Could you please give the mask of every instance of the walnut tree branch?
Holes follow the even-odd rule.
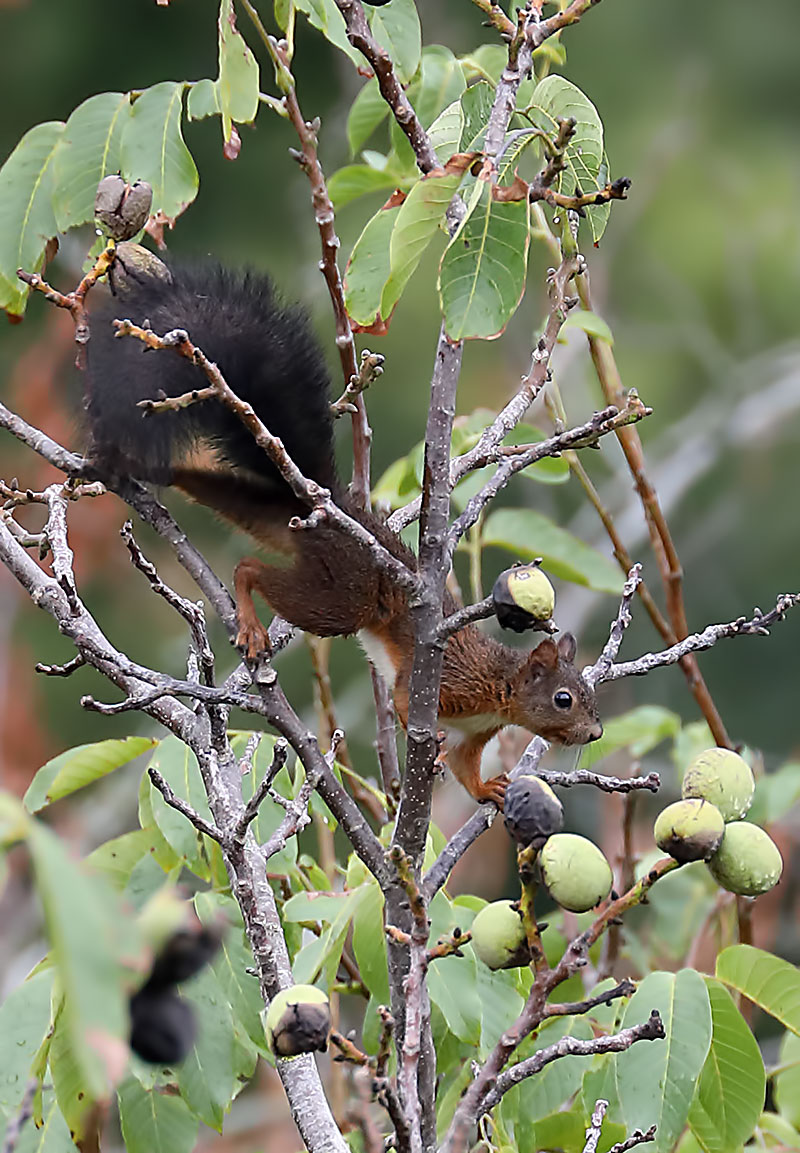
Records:
[[[677,663],[688,654],[706,650],[723,638],[748,635],[753,636],[769,635],[769,629],[777,622],[784,619],[786,612],[800,602],[800,594],[781,594],[777,599],[775,608],[764,614],[756,608],[753,618],[749,620],[743,616],[731,622],[709,625],[699,633],[692,634],[666,649],[656,653],[647,653],[634,660],[609,664],[594,678],[594,684],[617,680],[625,677],[646,675],[656,669]]]
[[[479,1116],[497,1105],[505,1093],[523,1080],[538,1073],[548,1064],[565,1056],[578,1055],[589,1055],[625,1051],[638,1041],[646,1040],[651,1041],[664,1039],[666,1035],[663,1023],[657,1010],[653,1010],[647,1021],[621,1030],[616,1034],[601,1036],[587,1040],[567,1036],[518,1063],[498,1076],[494,1085],[483,1098]]]
[[[311,506],[312,511],[305,521],[294,517],[289,526],[298,530],[322,522],[331,523],[356,540],[369,551],[377,567],[388,574],[398,587],[415,594],[418,586],[417,578],[407,567],[384,548],[366,528],[341,510],[331,497],[330,491],[304,476],[287,452],[281,440],[270,432],[249,403],[243,401],[233,392],[216,364],[211,362],[183,329],[175,329],[160,337],[150,329],[138,326],[127,320],[116,320],[114,324],[119,336],[133,336],[152,350],[174,351],[200,368],[214,390],[216,397],[239,419],[277,468],[295,495]],[[139,402],[141,407],[154,412],[171,407],[168,400]]]

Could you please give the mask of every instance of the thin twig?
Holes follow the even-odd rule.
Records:
[[[166,803],[184,816],[199,831],[221,845],[225,843],[225,837],[221,830],[207,821],[193,809],[191,805],[176,795],[161,773],[151,765],[148,769],[148,774],[153,784],[162,795]]]
[[[692,634],[666,649],[656,653],[646,653],[635,660],[611,664],[596,678],[594,684],[617,680],[625,677],[646,675],[655,669],[677,663],[687,654],[709,649],[721,639],[738,636],[769,636],[769,629],[777,622],[784,619],[786,612],[800,602],[800,593],[794,594],[783,594],[777,598],[775,608],[765,613],[756,608],[753,618],[749,620],[743,616],[732,622],[709,625],[699,633]]]
[[[520,1062],[498,1076],[494,1086],[485,1096],[482,1102],[479,1115],[483,1115],[498,1104],[504,1094],[523,1080],[538,1073],[548,1064],[565,1056],[586,1055],[625,1051],[638,1041],[647,1040],[651,1041],[664,1039],[666,1035],[661,1017],[654,1009],[646,1022],[621,1030],[616,1034],[601,1036],[587,1040],[567,1036]]]
[[[337,261],[340,242],[336,232],[333,206],[328,193],[324,172],[318,158],[318,142],[319,120],[306,121],[298,102],[295,80],[290,70],[291,60],[286,47],[268,32],[251,0],[241,0],[274,64],[284,90],[282,104],[299,138],[301,150],[296,156],[310,182],[314,212],[322,249],[320,265],[329,292],[336,328],[336,344],[340,358],[345,388],[359,375],[354,337],[345,305],[343,284]],[[358,393],[353,396],[351,409],[353,446],[353,471],[352,496],[358,507],[369,507],[370,491],[370,455],[372,434],[363,397]]]
[[[286,763],[288,755],[288,744],[283,738],[277,738],[274,743],[272,760],[263,777],[245,806],[243,811],[231,834],[232,838],[237,841],[243,841],[248,827],[257,816],[261,805],[268,795],[276,777]]]
[[[116,320],[114,324],[119,335],[135,337],[152,350],[172,350],[198,366],[203,372],[220,400],[244,425],[277,468],[295,495],[311,506],[312,512],[305,520],[295,517],[289,523],[289,528],[300,529],[310,528],[321,523],[330,523],[359,542],[370,553],[377,568],[387,574],[397,586],[412,594],[417,591],[418,583],[416,576],[376,540],[366,528],[341,510],[331,497],[330,491],[304,476],[287,452],[281,440],[270,432],[249,404],[241,400],[228,385],[217,365],[209,360],[198,346],[194,345],[185,329],[175,329],[161,336],[128,320]],[[143,402],[150,410],[165,406],[164,400]]]
[[[2,1146],[2,1153],[14,1153],[25,1125],[33,1116],[35,1096],[40,1084],[39,1078],[34,1076],[29,1079],[26,1085],[20,1105],[15,1115],[8,1120]]]
[[[644,510],[654,554],[658,563],[667,598],[667,610],[672,625],[668,632],[662,631],[662,637],[670,646],[686,637],[688,630],[682,586],[683,574],[681,563],[656,491],[647,475],[642,444],[636,429],[619,429],[617,435]],[[681,666],[691,690],[718,746],[732,748],[733,744],[717,707],[700,671],[698,663],[691,650],[682,655]],[[588,335],[590,352],[600,385],[608,402],[618,404],[623,394],[623,386],[612,348],[607,342]],[[591,312],[592,304],[588,275],[585,273],[577,278],[577,286],[583,307]]]
[[[90,339],[90,331],[86,300],[88,293],[98,280],[106,274],[114,262],[117,244],[112,239],[96,258],[93,266],[83,277],[76,288],[68,294],[63,294],[52,288],[40,275],[29,273],[21,269],[17,269],[17,276],[32,288],[43,293],[49,302],[70,312],[75,328],[75,343],[78,345],[75,362],[78,369],[84,369],[86,361],[86,347]]]

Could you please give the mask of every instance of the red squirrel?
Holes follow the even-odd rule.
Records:
[[[238,643],[250,658],[268,649],[267,633],[255,610],[254,591],[292,625],[318,636],[357,634],[368,656],[391,687],[399,720],[406,726],[414,641],[407,597],[355,539],[326,524],[309,531],[290,531],[287,522],[308,512],[240,422],[223,406],[210,400],[144,418],[137,401],[184,394],[202,385],[196,366],[170,352],[151,352],[134,339],[115,339],[111,319],[124,316],[161,334],[181,327],[220,368],[232,389],[253,408],[306,476],[330,489],[339,506],[373,533],[391,553],[413,569],[416,556],[378,516],[355,505],[336,473],[327,370],[302,310],[279,302],[267,277],[254,273],[234,274],[215,266],[167,267],[152,261],[128,272],[118,301],[110,301],[94,314],[89,345],[86,406],[91,437],[89,456],[104,470],[174,486],[248,532],[262,548],[265,558],[246,557],[235,567],[234,584],[238,615]],[[469,624],[446,642],[438,715],[447,734],[447,761],[454,774],[476,800],[502,802],[507,778],[481,779],[480,762],[484,746],[503,726],[515,724],[553,741],[574,746],[598,739],[602,733],[594,696],[574,665],[576,645],[571,634],[544,640],[528,654],[499,643]],[[447,593],[445,614],[458,607]]]

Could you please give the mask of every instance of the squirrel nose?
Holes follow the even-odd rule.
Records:
[[[601,722],[597,721],[589,730],[588,741],[591,742],[598,740],[603,736],[603,727]]]

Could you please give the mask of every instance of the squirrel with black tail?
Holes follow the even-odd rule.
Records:
[[[151,257],[148,265],[137,262],[122,279],[119,299],[94,312],[89,348],[87,409],[91,438],[89,454],[102,471],[174,486],[250,533],[265,556],[242,559],[233,573],[239,624],[237,642],[250,659],[270,648],[252,598],[255,591],[289,623],[318,637],[357,634],[368,656],[392,689],[398,717],[406,725],[414,640],[407,597],[358,541],[329,524],[294,532],[288,522],[309,513],[235,415],[212,399],[145,418],[137,402],[178,396],[199,388],[197,368],[181,357],[148,351],[136,340],[116,340],[111,320],[123,316],[160,334],[181,327],[218,366],[233,391],[251,406],[306,476],[329,489],[341,509],[365,526],[390,553],[413,569],[416,557],[378,516],[355,505],[336,473],[326,367],[302,310],[279,302],[267,277],[254,273],[234,274],[215,266],[168,267]],[[594,696],[574,665],[576,642],[571,634],[544,640],[529,654],[507,647],[468,624],[446,641],[438,715],[447,735],[447,761],[454,774],[475,799],[502,804],[506,777],[482,781],[479,767],[484,746],[503,727],[516,724],[558,744],[577,745],[598,739],[602,733]],[[445,614],[458,608],[446,593]]]

